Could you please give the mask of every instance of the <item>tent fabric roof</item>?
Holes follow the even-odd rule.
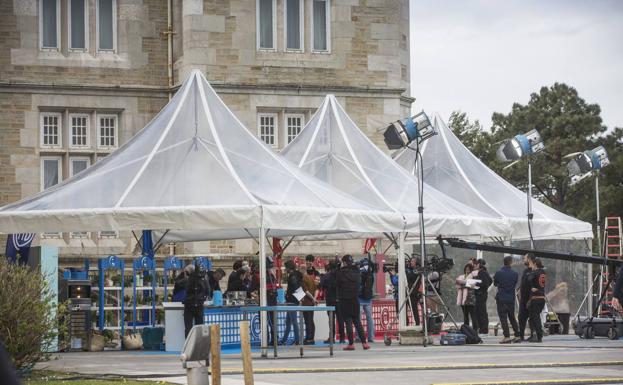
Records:
[[[285,157],[309,173],[354,197],[365,201],[375,206],[398,212],[405,216],[407,224],[407,231],[417,232],[419,228],[418,205],[418,180],[394,162],[388,155],[383,152],[363,133],[346,113],[333,95],[328,95],[316,113],[301,132],[281,153]],[[493,210],[486,208],[480,211],[451,198],[424,183],[425,228],[428,235],[478,235],[501,236],[507,233],[507,227],[503,219]]]
[[[354,231],[401,231],[404,225],[403,217],[389,210],[377,209],[367,203],[359,201],[312,177],[276,154],[248,130],[225,105],[199,71],[194,71],[171,100],[150,123],[119,149],[83,172],[34,196],[0,208],[0,232],[85,231],[147,229],[214,230],[214,237],[205,231],[201,239],[248,238],[250,234],[256,235],[261,225],[282,234]]]
[[[423,151],[424,180],[437,189],[458,200],[481,210],[492,210],[507,219],[511,228],[512,239],[529,239],[527,220],[527,201],[526,194],[513,186],[489,168],[470,152],[453,133],[438,115],[434,120],[439,136],[425,141]],[[535,239],[580,239],[593,237],[591,224],[566,215],[533,198],[532,203],[534,217],[532,233]],[[393,154],[394,160],[411,173],[415,173],[414,156],[412,152],[400,149]]]

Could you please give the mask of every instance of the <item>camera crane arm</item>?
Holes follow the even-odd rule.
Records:
[[[437,238],[443,254],[445,257],[445,246],[449,246],[455,248],[470,249],[518,255],[523,255],[528,253],[532,253],[536,256],[542,258],[592,264],[607,265],[611,267],[620,267],[623,262],[622,260],[607,258],[596,256],[577,255],[572,253],[565,253],[549,250],[540,250],[507,246],[464,241],[457,238],[446,238],[439,236]]]

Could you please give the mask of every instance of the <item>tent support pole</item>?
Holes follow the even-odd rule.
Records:
[[[267,275],[265,233],[265,229],[263,223],[261,223],[259,231],[259,248],[260,270],[260,306],[263,307],[267,306],[267,292],[266,281]],[[267,326],[267,315],[266,311],[260,311],[261,342],[261,354],[263,358],[267,357],[267,348],[268,342],[267,333],[268,329]]]
[[[407,284],[406,286],[405,255],[405,249],[404,238],[403,233],[399,233],[398,236],[398,300],[399,304],[405,303],[406,291]],[[399,310],[399,330],[406,328],[406,306],[402,306]]]

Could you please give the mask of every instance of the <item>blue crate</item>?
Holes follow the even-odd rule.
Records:
[[[64,270],[63,274],[63,278],[66,280],[88,280],[88,271],[76,268],[71,268],[71,267]]]

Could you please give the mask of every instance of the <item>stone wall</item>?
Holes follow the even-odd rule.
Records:
[[[311,52],[311,0],[303,0],[304,44],[302,52],[286,52],[284,45],[284,0],[276,0],[276,48],[271,51],[258,50],[256,44],[256,0],[173,0],[173,34],[174,88],[168,88],[167,65],[167,41],[161,34],[167,30],[167,0],[117,0],[117,48],[115,52],[96,51],[95,16],[96,0],[87,0],[90,27],[87,49],[83,52],[68,50],[67,0],[60,0],[61,24],[60,46],[58,50],[41,49],[39,42],[39,0],[6,0],[0,2],[0,182],[0,206],[41,191],[41,156],[54,155],[63,158],[63,175],[68,175],[67,160],[74,152],[66,147],[52,151],[39,147],[40,111],[83,112],[111,111],[119,115],[119,144],[125,142],[155,116],[188,73],[195,68],[202,69],[224,101],[251,131],[257,135],[257,113],[264,111],[277,112],[281,123],[286,112],[303,113],[307,122],[327,93],[333,93],[356,123],[376,144],[385,150],[379,130],[392,121],[408,114],[412,100],[409,96],[409,29],[407,0],[330,0],[330,48],[328,52]],[[115,239],[73,239],[66,234],[60,239],[48,239],[41,242],[60,246],[65,257],[119,253],[130,254],[135,248],[133,237],[126,232]],[[221,242],[207,242],[190,245],[183,251],[195,253],[254,254],[258,246],[251,240]],[[289,253],[330,253],[359,252],[361,241],[331,242],[294,242]],[[93,162],[105,154],[94,148],[85,150]],[[4,238],[0,236],[0,245],[4,245]]]

